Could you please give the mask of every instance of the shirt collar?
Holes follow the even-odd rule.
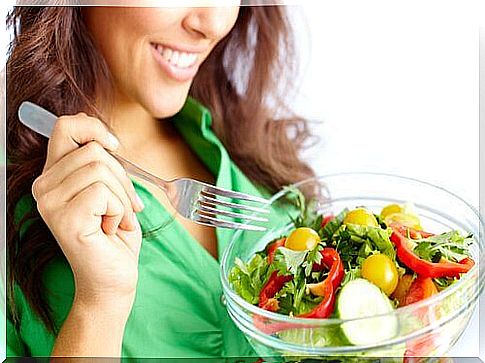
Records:
[[[223,188],[261,196],[261,193],[231,160],[229,155],[223,144],[214,133],[212,129],[212,118],[209,110],[192,98],[189,97],[180,112],[173,117],[173,121],[175,126],[187,143],[216,178],[216,186]],[[234,234],[235,230],[217,228],[216,233],[218,241],[219,256],[222,256],[222,252]]]
[[[223,144],[214,133],[212,129],[212,118],[209,110],[201,104],[192,98],[188,97],[183,107],[177,114],[172,117],[173,124],[189,146],[214,176],[216,186],[223,188],[242,192],[258,196],[268,197],[269,193],[263,189],[258,189],[231,160],[229,155]],[[233,236],[236,231],[229,229],[217,228],[216,232],[218,243],[218,248],[220,258],[224,249]],[[165,218],[170,218],[167,213],[163,213]],[[159,220],[164,220],[160,214]]]

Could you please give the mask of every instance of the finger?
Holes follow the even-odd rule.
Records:
[[[119,146],[119,142],[114,135],[109,132],[105,124],[96,118],[90,117],[83,113],[72,116],[63,116],[58,119],[54,127],[48,146],[48,150],[46,162],[44,170],[47,170],[64,156],[76,149],[81,145],[85,144],[91,141],[96,141],[105,148],[112,151],[116,150]]]
[[[42,181],[42,175],[41,175],[33,181],[31,189],[31,193],[35,201],[38,201],[40,196],[44,194],[43,188],[41,187]]]
[[[134,256],[138,258],[140,250],[142,239],[142,233],[140,224],[137,218],[136,214],[133,215],[135,227],[134,231],[127,231],[119,229],[117,235],[120,239],[127,247],[132,252]]]
[[[83,190],[94,184],[100,182],[106,185],[111,192],[120,200],[124,208],[124,215],[121,224],[123,229],[132,230],[136,227],[133,223],[132,215],[133,211],[130,200],[123,186],[109,168],[101,162],[96,161],[77,170],[64,179],[64,180],[52,193],[54,198],[58,198],[62,202],[67,203]]]
[[[121,202],[103,182],[97,182],[90,185],[75,196],[68,204],[70,212],[85,220],[82,222],[93,227],[87,229],[82,232],[83,236],[86,237],[99,232],[100,228],[106,235],[114,235],[117,231],[125,212],[125,208]]]
[[[85,145],[71,152],[66,155],[43,174],[41,179],[36,186],[36,192],[41,193],[46,193],[55,188],[64,181],[67,177],[75,172],[75,171],[95,162],[100,162],[105,164],[117,178],[122,185],[130,199],[133,209],[138,212],[143,211],[144,206],[125,170],[117,160],[112,156],[97,142],[90,142]]]
[[[122,214],[110,215],[107,214],[103,216],[101,227],[106,234],[109,235],[114,235],[118,232],[118,228],[121,224]]]

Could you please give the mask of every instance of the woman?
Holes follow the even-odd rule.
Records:
[[[19,7],[10,14],[10,25],[16,29],[7,65],[8,195],[8,274],[9,278],[8,355],[175,357],[242,356],[254,354],[242,334],[235,328],[222,303],[217,259],[233,231],[215,230],[175,217],[164,196],[153,186],[130,179],[108,151],[112,149],[162,178],[191,177],[234,190],[263,195],[313,174],[310,168],[299,160],[298,151],[308,135],[305,121],[293,116],[282,106],[280,92],[289,90],[281,82],[285,67],[292,66],[288,24],[283,7],[161,8],[131,8]],[[21,101],[32,100],[60,116],[49,142],[20,124],[16,114]]]

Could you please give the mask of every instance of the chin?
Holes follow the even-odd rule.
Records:
[[[158,98],[154,99],[152,94],[152,99],[148,100],[148,101],[145,105],[145,107],[152,116],[156,118],[167,118],[175,115],[181,110],[185,103],[188,96],[188,92],[179,93],[167,91],[165,91],[166,95],[164,95]]]

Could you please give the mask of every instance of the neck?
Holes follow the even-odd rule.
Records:
[[[106,121],[120,141],[122,146],[120,152],[128,155],[156,143],[164,143],[169,141],[172,137],[173,132],[169,121],[157,119],[151,115],[143,106],[131,100],[117,96],[111,104],[109,108],[105,107],[100,109],[107,117]]]

